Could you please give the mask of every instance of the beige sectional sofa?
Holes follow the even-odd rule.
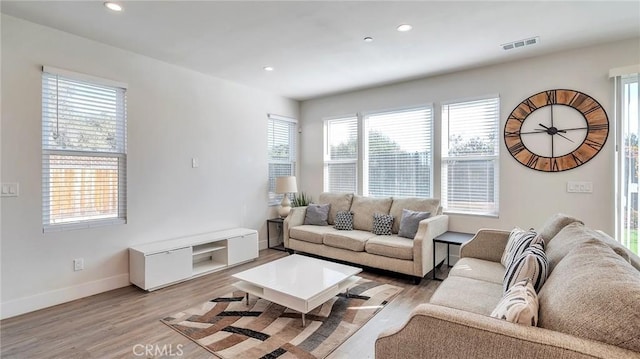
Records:
[[[433,267],[433,238],[447,231],[448,227],[448,216],[443,215],[439,199],[407,198],[376,198],[359,196],[347,193],[321,193],[318,204],[330,204],[328,219],[328,226],[305,225],[304,221],[307,207],[294,207],[284,222],[284,246],[288,249],[366,266],[411,275],[418,283]],[[397,236],[403,209],[432,213],[430,217],[420,221],[416,237],[412,239]],[[372,231],[374,213],[391,214],[394,218],[391,235],[374,235]],[[333,226],[337,211],[350,211],[354,213],[353,218],[354,231],[337,230]],[[446,257],[446,249],[443,245],[436,253],[436,262],[440,263]]]
[[[451,270],[449,276],[438,288],[428,303],[417,306],[404,326],[383,332],[376,341],[376,358],[636,358],[640,358],[640,259],[604,233],[587,228],[579,221],[563,215],[555,215],[549,219],[540,233],[546,241],[546,251],[550,273],[538,294],[539,306],[537,327],[521,325],[490,317],[503,293],[502,281],[505,270],[500,261],[510,232],[498,230],[480,230],[472,240],[461,247],[461,258]]]

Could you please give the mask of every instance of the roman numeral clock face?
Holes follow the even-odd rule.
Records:
[[[504,130],[505,145],[512,156],[520,163],[532,169],[548,172],[557,172],[572,169],[582,165],[591,159],[603,148],[608,136],[609,123],[606,113],[600,104],[593,98],[579,91],[558,89],[541,92],[530,97],[521,102],[511,113],[507,119]]]

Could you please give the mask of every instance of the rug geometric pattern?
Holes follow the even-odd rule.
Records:
[[[328,355],[360,328],[400,292],[403,288],[361,279],[349,289],[349,296],[341,293],[306,315],[306,327],[302,327],[301,314],[282,306],[254,296],[250,296],[249,305],[245,301],[244,292],[237,291],[212,300],[162,319],[164,323],[219,357],[228,359],[235,358],[323,358]]]

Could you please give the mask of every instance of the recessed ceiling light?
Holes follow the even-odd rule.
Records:
[[[374,39],[371,37],[365,37],[363,40],[366,42],[373,42]]]
[[[108,1],[104,3],[104,6],[113,11],[119,12],[123,10],[122,6],[114,2],[112,2]]]
[[[408,24],[402,24],[397,27],[397,31],[404,32],[410,31],[412,28],[412,26]]]
[[[274,68],[271,66],[266,66],[262,68],[264,69],[262,70],[267,71],[274,71]]]

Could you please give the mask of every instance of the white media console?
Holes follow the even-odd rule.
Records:
[[[186,280],[255,259],[258,255],[258,236],[257,231],[243,228],[237,228],[186,237],[143,244],[135,246],[129,248],[130,282],[143,289],[150,291],[178,282]]]

